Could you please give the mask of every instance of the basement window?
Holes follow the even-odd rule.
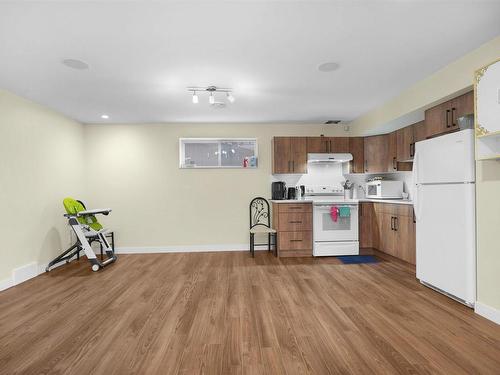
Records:
[[[179,138],[179,167],[188,169],[205,168],[242,168],[253,169],[257,168],[257,161],[258,157],[257,148],[257,138],[231,138],[227,139],[211,138]]]

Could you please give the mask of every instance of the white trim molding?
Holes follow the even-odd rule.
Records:
[[[249,244],[220,244],[218,245],[185,245],[171,246],[149,247],[117,247],[115,250],[116,254],[135,254],[158,253],[179,253],[202,252],[219,252],[242,251],[249,251]],[[255,246],[255,250],[267,250],[267,245]]]
[[[44,267],[35,262],[31,262],[23,266],[13,269],[11,273],[11,278],[0,281],[0,291],[10,288],[14,286],[22,283],[35,277],[44,272]]]
[[[0,291],[5,290],[13,286],[14,286],[14,284],[12,278],[12,277],[0,281]]]
[[[497,309],[485,304],[476,301],[474,310],[477,314],[482,316],[487,319],[492,321],[500,325],[500,310]]]

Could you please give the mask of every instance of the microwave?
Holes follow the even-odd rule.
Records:
[[[403,191],[403,181],[376,180],[374,181],[367,182],[366,187],[366,198],[385,199],[401,199]]]

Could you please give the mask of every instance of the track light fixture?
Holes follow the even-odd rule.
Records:
[[[226,94],[227,101],[234,104],[235,98],[232,93],[232,89],[228,88],[219,88],[215,86],[209,86],[205,87],[187,87],[188,92],[193,92],[192,101],[196,105],[199,101],[197,93],[205,91],[209,93],[209,99],[208,97],[209,104],[214,105],[216,104],[216,99],[215,94],[220,92]]]

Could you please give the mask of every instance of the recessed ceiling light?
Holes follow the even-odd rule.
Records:
[[[89,64],[81,60],[75,59],[65,59],[61,61],[64,65],[70,68],[78,70],[84,70],[89,69]]]
[[[339,68],[339,64],[334,62],[327,62],[318,66],[318,70],[322,72],[331,72],[336,70]]]
[[[105,119],[109,119],[109,115],[104,114],[100,116],[102,117],[100,118]]]

